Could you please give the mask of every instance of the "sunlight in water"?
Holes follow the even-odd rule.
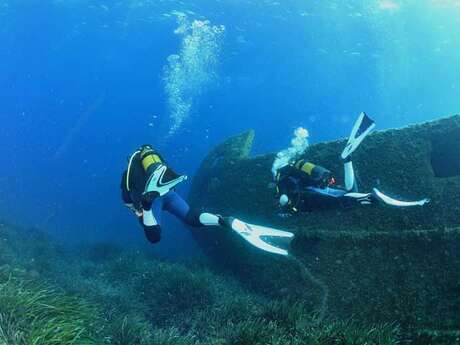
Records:
[[[460,8],[460,0],[432,0],[433,5],[435,5],[443,7],[453,7]]]
[[[164,68],[164,82],[171,122],[170,135],[175,133],[189,116],[193,105],[197,98],[217,77],[217,68],[219,61],[219,54],[221,47],[221,42],[225,27],[211,25],[208,20],[195,20],[190,22],[185,14],[180,12],[175,12],[179,25],[174,33],[182,37],[181,47],[179,53],[170,55],[167,60],[167,64]]]
[[[378,6],[380,10],[389,11],[396,11],[400,9],[400,5],[394,1],[390,0],[381,0],[380,2],[379,0]]]

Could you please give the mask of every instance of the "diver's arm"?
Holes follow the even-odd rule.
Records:
[[[174,191],[169,191],[163,198],[163,210],[167,211],[182,221],[186,224],[193,227],[214,226],[221,225],[221,216],[214,214],[203,212],[201,210],[191,209],[189,205],[179,194]]]
[[[122,175],[120,186],[121,192],[121,197],[125,205],[133,204],[130,194],[127,188],[126,182],[127,176],[127,171],[125,170]]]
[[[124,171],[122,177],[120,186],[121,190],[121,198],[125,206],[129,209],[139,217],[143,216],[142,215],[142,212],[135,207],[129,191],[128,191],[126,183],[126,179],[127,171]]]

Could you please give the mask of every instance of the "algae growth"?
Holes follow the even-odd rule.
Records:
[[[358,344],[397,344],[401,332],[397,325],[386,323],[371,325],[359,323],[351,319],[341,320],[329,318],[320,322],[305,302],[288,299],[270,298],[249,292],[234,279],[218,274],[206,262],[186,263],[163,262],[146,253],[126,250],[102,243],[94,247],[64,248],[52,243],[48,238],[37,230],[27,231],[3,223],[0,228],[0,344],[125,344],[189,345],[210,344],[323,344],[327,343]]]
[[[275,153],[250,157],[249,150],[255,133],[249,132],[228,139],[208,154],[194,179],[189,200],[197,209],[211,206],[216,213],[233,215],[251,223],[275,227],[295,233],[296,237],[292,244],[291,253],[303,265],[293,265],[291,261],[262,253],[240,241],[237,237],[225,232],[193,232],[201,247],[223,272],[230,272],[250,291],[271,298],[292,298],[297,301],[306,301],[310,310],[327,310],[325,314],[344,319],[351,317],[363,323],[376,323],[395,322],[408,334],[425,334],[416,341],[431,343],[458,343],[460,326],[460,229],[459,209],[460,201],[460,115],[395,130],[388,130],[370,135],[355,154],[353,159],[361,192],[366,192],[375,187],[399,198],[417,199],[428,196],[432,202],[426,207],[400,210],[388,207],[373,206],[323,210],[280,217],[271,171]],[[344,139],[310,146],[304,155],[308,160],[326,167],[335,173],[339,181],[343,181],[343,168],[339,156],[345,144]],[[325,292],[328,302],[323,308]],[[302,280],[302,272],[308,275]]]

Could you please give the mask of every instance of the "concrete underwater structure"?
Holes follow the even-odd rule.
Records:
[[[288,258],[264,253],[250,246],[229,231],[195,230],[194,235],[203,250],[223,269],[230,270],[248,287],[263,294],[310,301],[313,310],[320,309],[330,315],[341,318],[355,317],[364,321],[398,322],[405,328],[423,332],[460,330],[460,201],[460,114],[435,121],[372,133],[352,156],[361,192],[366,192],[375,187],[389,195],[402,199],[413,200],[427,197],[431,199],[430,204],[420,207],[401,209],[374,205],[300,213],[287,218],[280,217],[272,179],[271,168],[276,153],[251,157],[250,152],[255,133],[251,131],[230,138],[210,151],[203,161],[193,181],[189,200],[193,207],[202,208],[225,215],[231,215],[251,223],[260,224],[294,232],[296,236],[290,251],[303,266]],[[305,155],[308,159],[333,171],[339,183],[343,181],[343,168],[339,156],[346,143],[344,139],[310,146]]]

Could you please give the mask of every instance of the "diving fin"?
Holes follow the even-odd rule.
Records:
[[[229,227],[237,233],[252,245],[264,251],[285,256],[289,254],[287,250],[270,243],[269,241],[274,240],[274,242],[282,242],[287,247],[294,238],[294,234],[290,232],[274,229],[267,227],[246,223],[236,218],[228,217],[229,218],[223,218],[225,226]]]
[[[162,196],[166,194],[173,188],[178,184],[182,182],[187,179],[187,175],[179,175],[165,165],[161,163],[150,176],[148,180],[143,194],[152,193],[158,193],[159,196]]]
[[[355,123],[347,143],[346,146],[341,154],[341,159],[346,160],[356,149],[364,139],[375,127],[375,122],[363,112],[362,112]]]
[[[422,206],[430,202],[430,199],[426,198],[416,201],[402,201],[394,199],[384,194],[377,189],[375,187],[373,190],[373,195],[379,200],[388,205],[392,206],[401,207],[405,207]]]

